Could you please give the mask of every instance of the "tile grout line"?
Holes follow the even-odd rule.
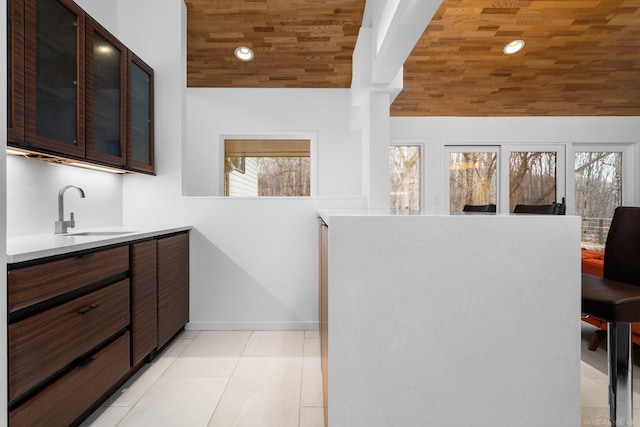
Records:
[[[128,407],[128,409],[127,411],[121,419],[116,423],[115,427],[117,427],[121,425],[124,420],[129,414],[135,405],[134,406]]]
[[[120,426],[129,414],[151,390],[157,383],[162,376],[169,368],[180,356],[189,346],[193,344],[194,338],[181,338],[184,340],[191,340],[192,342],[187,345],[173,358],[174,360],[165,367],[165,369],[161,371],[157,377],[149,386],[141,396],[137,399],[133,405],[128,407],[129,408],[124,416],[117,422],[116,426]],[[177,337],[169,346],[165,348],[154,362],[149,364],[152,365],[160,360],[164,355],[171,347],[177,343],[180,338],[181,337]],[[108,407],[121,407],[111,405]]]
[[[237,360],[231,373],[227,379],[225,386],[222,392],[218,401],[214,407],[206,427],[210,425],[214,417],[218,407],[223,398],[224,397],[232,378],[235,373],[240,361],[244,357],[244,353],[255,331],[249,331],[250,333]]]
[[[298,414],[298,427],[301,427],[301,422],[302,402],[302,398],[304,378],[305,352],[306,334],[306,330],[303,334],[303,346],[301,366],[300,389],[299,397]]]

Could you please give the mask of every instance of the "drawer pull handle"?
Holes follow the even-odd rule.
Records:
[[[87,366],[95,360],[93,357],[86,357],[78,362],[78,366],[81,367]]]
[[[90,306],[82,310],[78,311],[78,314],[84,315],[98,308],[99,308],[100,304],[93,304],[95,305],[90,305]]]
[[[93,253],[82,254],[84,255],[79,255],[78,258],[83,259],[87,259],[93,257],[95,253],[91,252]]]

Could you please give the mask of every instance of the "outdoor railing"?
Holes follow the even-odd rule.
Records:
[[[600,251],[604,251],[604,249],[608,232],[612,218],[582,218],[582,235],[581,239],[583,248],[589,250]]]

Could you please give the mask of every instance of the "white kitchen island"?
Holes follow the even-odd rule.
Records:
[[[380,211],[328,211],[319,213],[328,226],[325,278],[326,294],[321,309],[326,314],[325,360],[328,425],[380,427],[467,426],[507,427],[574,426],[580,425],[580,218],[575,216],[394,214]]]

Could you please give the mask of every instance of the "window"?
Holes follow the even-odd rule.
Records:
[[[557,152],[553,151],[511,151],[509,159],[509,212],[512,212],[517,204],[527,204],[532,205],[551,204],[556,202],[556,164]]]
[[[448,192],[449,207],[452,212],[462,211],[465,204],[474,205],[496,204],[498,212],[513,212],[516,204],[550,204],[565,198],[564,162],[565,163],[564,146],[547,144],[526,145],[503,144],[505,145],[451,146],[445,147],[448,177],[448,187],[444,191]]]
[[[450,211],[455,212],[462,211],[465,205],[475,205],[496,204],[497,198],[497,162],[498,156],[497,152],[485,151],[450,151],[449,156],[449,177]]]
[[[615,208],[622,204],[622,166],[623,152],[587,151],[575,151],[575,214],[582,216],[582,245],[585,249],[603,251],[608,231]]]
[[[394,145],[390,147],[389,157],[390,169],[390,208],[400,210],[420,210],[421,176],[421,172],[420,145]]]
[[[310,162],[311,144],[310,140],[300,139],[224,139],[225,178],[224,187],[226,196],[276,196],[291,197],[310,196],[311,190],[311,166]]]

